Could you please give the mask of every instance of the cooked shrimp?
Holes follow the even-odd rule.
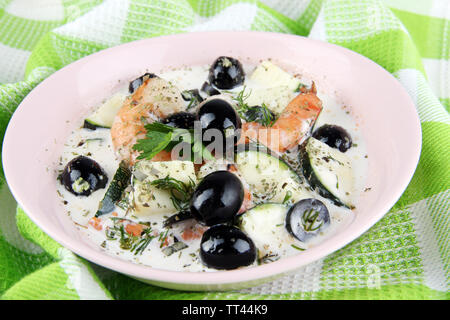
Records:
[[[146,134],[145,125],[154,121],[160,118],[164,118],[171,114],[184,110],[184,104],[180,93],[178,89],[163,79],[158,77],[150,77],[144,81],[142,85],[129,97],[124,101],[123,105],[115,117],[111,130],[111,135],[114,148],[121,158],[127,161],[131,164],[135,163],[138,152],[132,149],[133,145]],[[170,160],[170,153],[163,152],[160,156],[159,154],[152,160],[157,161]]]
[[[241,138],[239,143],[244,143],[252,140],[256,140],[268,147],[274,151],[283,152],[294,147],[302,142],[307,136],[312,126],[322,110],[322,101],[317,96],[315,86],[313,83],[312,89],[308,92],[299,94],[289,103],[275,122],[272,127],[266,127],[256,122],[248,122],[243,124]]]

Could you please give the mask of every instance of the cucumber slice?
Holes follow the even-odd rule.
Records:
[[[296,94],[292,89],[285,85],[284,86],[280,86],[268,88],[255,88],[249,89],[249,93],[245,101],[249,106],[260,106],[264,104],[273,112],[277,115],[280,115],[284,109],[289,103],[296,95]]]
[[[276,155],[270,152],[268,149],[261,146],[247,145],[244,150],[237,150],[235,161],[239,171],[252,190],[253,196],[256,201],[260,203],[269,201],[272,202],[281,203],[288,199],[292,202],[311,197],[310,193],[302,182],[302,180],[290,166]]]
[[[179,211],[174,205],[170,191],[161,189],[151,184],[152,181],[169,177],[186,184],[197,183],[197,179],[195,173],[194,166],[191,161],[166,161],[156,162],[145,160],[138,161],[133,169],[133,193],[132,193],[134,208],[134,215],[141,218],[147,218],[157,214],[173,214]]]
[[[250,78],[252,80],[263,86],[270,87],[285,86],[293,92],[297,89],[300,83],[300,80],[294,77],[269,61],[264,61],[255,69]]]
[[[120,200],[123,192],[130,182],[131,172],[128,167],[124,162],[121,162],[103,198],[100,202],[98,210],[94,216],[97,217],[112,212],[115,208],[116,202]]]
[[[290,249],[293,244],[299,247],[298,242],[290,235],[285,227],[285,220],[289,207],[283,204],[271,203],[264,203],[253,208],[241,215],[238,220],[238,225],[253,241],[258,249],[259,258],[268,257],[276,258],[282,256],[283,253]]]
[[[83,127],[89,129],[94,130],[98,128],[111,128],[115,116],[120,108],[122,107],[125,97],[122,93],[118,93],[105,102],[93,113],[85,119]]]
[[[354,191],[354,178],[350,160],[348,156],[336,149],[330,147],[326,144],[314,138],[310,137],[302,146],[299,154],[303,173],[306,178],[312,187],[318,191],[320,195],[333,201],[336,205],[350,208],[354,208],[352,201],[352,194]]]

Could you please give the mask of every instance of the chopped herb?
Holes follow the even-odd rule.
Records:
[[[284,204],[288,203],[288,202],[292,197],[292,193],[289,189],[286,193],[286,194],[282,202]]]
[[[131,247],[131,252],[134,252],[135,255],[142,254],[142,253],[147,247],[150,243],[155,237],[152,233],[152,229],[150,228],[146,228],[141,234],[139,242],[133,245],[132,249]]]
[[[310,209],[304,213],[302,217],[302,221],[303,227],[305,231],[310,232],[318,230],[323,224],[323,221],[320,221],[319,225],[315,226],[314,225],[316,224],[318,216],[319,216],[319,212],[312,209]]]
[[[233,99],[237,104],[236,110],[242,119],[248,122],[257,122],[265,126],[271,126],[275,120],[275,116],[271,110],[263,103],[262,106],[250,106],[244,101],[251,95],[251,91],[247,93],[245,92],[246,88],[245,86]]]
[[[171,195],[171,199],[174,206],[177,210],[182,211],[189,209],[189,202],[195,187],[194,181],[191,178],[188,184],[181,181],[168,176],[165,177],[165,178],[152,181],[151,184],[157,188],[163,190],[168,190]]]
[[[127,250],[132,248],[133,244],[133,242],[138,238],[131,235],[126,232],[123,224],[121,224],[119,228],[120,236],[119,243],[120,241],[120,248]]]
[[[168,237],[168,235],[169,229],[165,229],[167,230],[163,233],[160,233],[158,240],[159,242],[160,240],[160,247],[161,249],[164,245]]]
[[[109,228],[106,228],[105,232],[107,240],[119,240],[120,248],[125,250],[129,250],[135,254],[135,255],[142,254],[149,244],[155,237],[151,228],[148,223],[140,223],[146,227],[139,236],[134,236],[126,232],[123,222],[127,221],[126,219],[115,217],[110,218],[114,223],[113,227]]]
[[[248,94],[245,93],[246,87],[245,85],[242,90],[238,93],[236,97],[233,97],[233,99],[237,104],[237,108],[236,110],[240,116],[240,117],[245,119],[245,113],[248,111],[249,107],[247,103],[244,101],[250,96],[251,92],[247,93]]]
[[[257,122],[263,125],[264,126],[268,127],[272,126],[276,118],[274,113],[273,113],[263,102],[261,106],[257,106],[249,107],[245,113],[245,117],[246,121],[251,122]]]
[[[293,244],[291,246],[295,249],[301,251],[303,251],[307,249],[301,248]]]

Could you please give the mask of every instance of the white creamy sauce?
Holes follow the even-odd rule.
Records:
[[[102,221],[102,230],[96,230],[88,221],[93,218],[113,176],[118,167],[120,162],[113,149],[109,129],[100,129],[94,130],[84,129],[79,126],[69,137],[65,145],[58,170],[62,171],[67,163],[78,155],[88,156],[98,162],[105,171],[109,180],[107,188],[97,190],[89,196],[76,196],[66,190],[62,184],[58,183],[58,193],[65,205],[66,211],[76,224],[81,233],[89,240],[102,247],[104,251],[111,255],[140,264],[162,269],[185,271],[215,271],[204,266],[199,257],[200,239],[186,240],[182,238],[182,233],[189,225],[195,228],[196,220],[190,220],[176,224],[168,231],[169,239],[173,239],[172,235],[186,244],[186,248],[167,256],[162,252],[161,247],[163,243],[161,234],[166,230],[161,226],[168,215],[156,214],[147,219],[152,229],[159,232],[146,248],[142,254],[136,254],[128,250],[121,249],[119,241],[115,240],[108,240],[105,230],[113,226],[112,213],[99,217]],[[351,160],[351,166],[354,174],[355,186],[353,195],[357,205],[357,197],[364,190],[367,165],[367,158],[365,146],[358,126],[352,118],[349,109],[332,97],[327,95],[318,88],[318,96],[323,102],[323,109],[315,125],[315,129],[324,124],[336,124],[346,129],[351,135],[354,146],[345,153]],[[307,243],[303,243],[293,238],[282,225],[282,237],[285,241],[280,247],[277,253],[283,257],[302,253],[294,247],[306,249],[319,243],[351,222],[354,216],[352,210],[334,205],[333,202],[314,193],[314,197],[321,200],[327,207],[330,213],[331,223],[318,236]],[[209,66],[196,66],[162,72],[157,75],[170,82],[181,90],[200,89],[207,78]],[[246,73],[245,87],[259,90],[260,86],[249,78],[255,66],[244,66]],[[142,222],[142,218],[138,219],[117,207],[113,214],[117,217],[125,217],[131,220]],[[231,91],[236,92],[242,91],[242,86]],[[117,94],[125,96],[126,91],[122,90]],[[301,79],[305,84],[311,81]],[[168,244],[172,245],[174,240],[170,240]]]

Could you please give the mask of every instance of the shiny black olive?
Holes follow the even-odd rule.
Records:
[[[61,182],[68,191],[78,196],[89,196],[92,192],[105,187],[108,181],[107,175],[97,162],[85,156],[78,156],[70,161],[65,167],[60,177]]]
[[[203,134],[204,141],[209,141],[221,138],[220,140],[221,146],[223,151],[234,146],[240,138],[241,120],[234,108],[225,100],[217,98],[218,99],[212,99],[203,104],[199,109],[197,117],[200,123]],[[213,129],[220,130],[217,132],[210,130],[208,134],[208,129]]]
[[[158,76],[152,73],[145,73],[145,74],[141,76],[130,82],[129,87],[129,93],[134,93],[147,79],[156,77]]]
[[[205,92],[206,94],[210,96],[215,95],[219,95],[220,93],[220,91],[219,91],[212,86],[211,84],[206,81],[202,84],[201,91]]]
[[[227,171],[216,171],[205,176],[201,182],[197,186],[192,196],[190,203],[190,210],[196,219],[209,226],[230,221],[232,221],[242,205],[244,197],[244,189],[242,183],[238,177],[232,173]]]
[[[170,115],[161,122],[169,126],[176,127],[176,128],[189,129],[194,128],[194,123],[196,119],[196,115],[186,112],[181,112]]]
[[[242,66],[240,62],[236,59],[229,57],[221,56],[214,61],[210,68],[208,78],[209,82],[215,86],[219,89],[231,89],[243,83],[245,79],[245,74]]]
[[[267,107],[263,106],[253,106],[248,108],[244,115],[247,122],[257,122],[263,125],[268,126],[272,125],[276,118],[275,114],[269,109]]]
[[[343,128],[339,126],[335,125],[325,124],[319,128],[313,133],[313,137],[320,141],[325,143],[331,147],[338,149],[342,152],[346,152],[352,145],[352,139],[348,132]]]
[[[203,99],[200,94],[198,89],[192,89],[190,90],[185,90],[181,92],[181,93],[183,100],[188,101],[195,99],[199,102],[202,102],[203,100]]]
[[[330,216],[327,207],[319,200],[311,198],[301,200],[293,205],[289,210],[286,217],[286,228],[290,234],[299,240],[304,242],[315,236],[325,227],[329,225],[330,221]]]
[[[163,225],[164,228],[168,228],[175,224],[179,223],[180,222],[192,219],[194,219],[194,217],[190,211],[181,211],[169,217],[164,220]]]
[[[256,249],[252,240],[239,229],[235,227],[226,225],[215,225],[207,230],[202,236],[200,248],[200,257],[203,263],[210,268],[228,270],[250,265],[256,260]]]

